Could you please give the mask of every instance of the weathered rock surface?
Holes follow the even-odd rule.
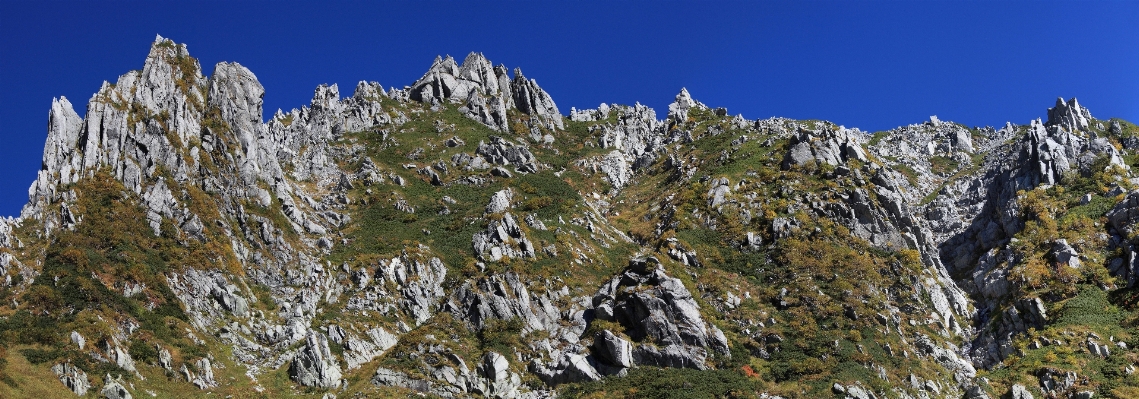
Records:
[[[1028,390],[1024,385],[1018,384],[1014,384],[1010,389],[1008,395],[1010,399],[1034,399],[1034,397]]]
[[[514,71],[514,77],[510,79],[505,66],[494,67],[481,53],[471,52],[460,66],[451,56],[436,58],[429,70],[410,87],[409,98],[416,101],[431,103],[449,102],[463,103],[460,112],[500,132],[510,132],[510,127],[507,122],[507,111],[513,109],[538,118],[551,128],[563,129],[562,116],[552,98],[531,79],[526,79],[517,67]]]
[[[832,166],[844,165],[848,160],[856,160],[860,162],[867,162],[867,157],[860,141],[865,138],[864,134],[843,129],[835,131],[831,130],[815,131],[803,131],[792,138],[790,149],[782,164],[785,169],[793,166],[801,166],[811,161]]]
[[[505,258],[535,258],[535,246],[527,237],[522,228],[511,213],[503,213],[501,219],[491,219],[488,223],[486,230],[475,234],[472,239],[472,244],[474,251],[483,261],[492,262],[497,262]],[[488,211],[492,207],[488,206]]]
[[[109,373],[104,378],[104,385],[100,392],[103,398],[110,399],[130,399],[133,397],[130,392],[126,389],[125,384],[121,377],[117,378],[113,378]]]
[[[55,365],[51,368],[52,372],[56,374],[62,384],[78,396],[85,396],[87,392],[91,389],[91,385],[87,378],[87,374],[70,363],[63,363]]]
[[[705,322],[700,314],[699,307],[690,293],[678,279],[667,276],[656,258],[632,259],[628,268],[601,287],[593,299],[597,318],[617,322],[623,325],[631,338],[639,344],[631,350],[632,361],[636,364],[663,367],[684,367],[702,369],[707,368],[706,361],[711,351],[726,355],[728,351],[727,343],[718,328]]]
[[[327,389],[339,387],[342,375],[339,363],[330,351],[328,344],[328,338],[322,334],[315,332],[310,332],[306,339],[305,344],[293,360],[288,370],[290,378],[302,385]]]
[[[909,388],[876,393],[859,382],[835,383],[833,393],[847,397],[988,397],[975,380],[977,368],[993,367],[1016,353],[1015,337],[1049,325],[1045,296],[1010,297],[1018,290],[1010,269],[1021,260],[1009,244],[1025,225],[1017,202],[1021,193],[1109,170],[1128,170],[1123,156],[1139,147],[1135,140],[1099,135],[1105,131],[1074,98],[1048,110],[1048,122],[971,129],[935,118],[874,136],[832,124],[774,119],[751,121],[703,105],[682,88],[662,121],[650,107],[601,104],[596,110],[570,110],[570,121],[593,123],[568,138],[556,103],[536,82],[471,52],[461,64],[441,56],[414,85],[385,91],[377,82],[359,82],[352,97],[342,99],[337,85],[318,86],[309,105],[263,119],[264,89],[252,72],[237,63],[219,63],[208,79],[183,45],[158,37],[142,67],[100,87],[81,118],[67,98],[53,99],[41,168],[20,218],[0,219],[0,268],[4,287],[30,287],[43,258],[16,259],[59,231],[83,225],[85,215],[72,184],[104,169],[125,186],[125,198],[140,205],[151,231],[185,246],[207,244],[213,266],[178,263],[160,277],[167,287],[149,287],[128,281],[105,284],[149,309],[161,303],[154,292],[168,287],[186,315],[188,342],[222,344],[251,378],[289,362],[289,376],[301,385],[331,390],[344,385],[344,377],[383,356],[405,337],[421,340],[401,354],[401,366],[379,367],[371,381],[445,397],[535,397],[549,393],[522,378],[525,369],[549,386],[619,376],[636,366],[711,368],[730,353],[727,336],[747,341],[754,355],[769,360],[786,338],[763,331],[777,323],[765,303],[757,320],[732,320],[731,313],[750,309],[751,292],[699,282],[717,262],[692,243],[664,233],[686,229],[721,231],[720,220],[740,221],[743,231],[725,245],[760,260],[783,239],[812,235],[803,217],[831,220],[878,251],[917,250],[920,268],[900,271],[893,263],[894,285],[865,288],[888,305],[872,320],[902,340],[882,347],[890,356],[917,356],[937,376],[910,377]],[[422,229],[425,239],[392,249],[384,236],[380,251],[352,253],[359,213],[351,205],[375,201],[409,218],[449,218],[447,234],[471,225],[471,245],[451,276],[433,247],[439,228]],[[660,239],[655,254],[672,257],[665,266],[651,256],[636,259],[606,282],[576,268],[609,263],[606,252],[637,244],[650,253],[652,237],[636,243],[610,219],[635,206],[622,205],[622,191],[659,172],[666,184],[699,184],[694,203],[677,206],[675,193],[650,207],[644,220]],[[1127,287],[1139,280],[1139,246],[1130,239],[1139,220],[1139,191],[1134,191],[1108,213],[1109,268]],[[439,316],[464,324],[473,335],[507,319],[521,322],[520,346],[511,354],[455,347],[456,337],[415,332]],[[513,183],[551,173],[562,180],[599,178],[574,184],[601,184],[572,212],[552,217],[524,202],[536,192]],[[83,336],[73,331],[68,345],[142,376],[127,348],[137,348],[137,320],[108,320],[111,333],[88,347]],[[798,176],[767,198],[751,189],[764,176],[753,168],[730,175],[723,166],[758,149],[772,151],[768,173]],[[1047,259],[1072,270],[1099,267],[1098,249],[1072,237],[1048,240]],[[434,120],[435,136],[412,146],[407,121],[422,122],[454,109],[500,133],[473,137],[443,120]],[[203,390],[228,383],[214,355],[188,358],[175,350],[183,379]],[[1038,377],[1048,395],[1081,395],[1076,374],[1044,369]],[[1117,358],[1127,343],[1091,336],[1071,341],[1093,356]],[[52,368],[63,384],[80,396],[90,388],[86,374],[67,361]],[[458,185],[495,188],[485,207],[453,192],[432,202],[421,198]],[[1080,205],[1101,204],[1135,186],[1124,174],[1107,188],[1086,195]],[[705,159],[684,151],[689,143],[719,136],[732,142]],[[131,384],[107,376],[101,393],[107,397],[130,397]],[[820,287],[784,287],[770,308],[785,309],[791,297]],[[175,378],[175,358],[163,343],[157,346],[157,365]],[[564,160],[555,140],[572,139],[586,157]],[[808,193],[795,188],[808,178],[828,189]],[[586,330],[599,320],[621,324],[621,329]],[[692,291],[665,269],[697,279]],[[869,365],[884,381],[893,378],[880,364]],[[1009,395],[1031,398],[1024,386],[1015,385]],[[400,144],[398,165],[383,157]],[[343,348],[342,366],[328,340]],[[1110,131],[1121,136],[1126,128],[1114,121]],[[528,265],[557,265],[531,274]],[[846,308],[847,319],[866,317]]]

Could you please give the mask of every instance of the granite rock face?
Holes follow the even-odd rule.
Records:
[[[553,100],[534,80],[525,78],[518,67],[514,69],[513,78],[509,75],[505,66],[495,66],[480,53],[471,52],[460,66],[451,56],[437,57],[427,72],[407,90],[411,100],[429,103],[449,102],[463,104],[460,111],[469,117],[495,130],[506,133],[511,130],[507,120],[507,111],[514,110],[535,117],[537,121],[551,128],[564,129],[561,114]]]
[[[88,391],[92,388],[88,379],[86,373],[69,363],[61,363],[52,367],[52,372],[56,374],[62,384],[78,396],[85,396]]]
[[[663,367],[684,367],[702,369],[707,368],[706,359],[714,353],[727,354],[729,345],[718,328],[705,322],[700,314],[699,307],[690,293],[678,279],[667,276],[661,268],[657,267],[659,261],[652,257],[632,260],[628,268],[599,289],[592,299],[598,319],[618,322],[624,326],[631,339],[639,344],[634,348],[624,348],[629,342],[617,342],[603,334],[602,341],[612,343],[599,346],[606,359],[614,366],[623,367],[625,363]]]
[[[1056,105],[1052,108],[1047,109],[1048,118],[1046,126],[1058,126],[1070,132],[1081,131],[1086,131],[1092,118],[1090,112],[1085,108],[1080,105],[1075,97],[1066,102],[1061,98],[1057,98]]]
[[[821,164],[836,166],[844,164],[849,160],[856,160],[860,162],[867,162],[867,156],[860,140],[866,138],[863,134],[842,129],[837,131],[825,130],[821,132],[809,131],[804,131],[792,138],[790,150],[783,162],[783,167],[788,168],[793,165],[800,166],[812,161]]]
[[[100,392],[106,397],[130,397],[149,367],[207,391],[226,386],[241,372],[259,389],[258,376],[284,366],[297,385],[336,392],[374,366],[371,383],[445,397],[536,398],[562,384],[619,378],[638,366],[719,369],[735,356],[752,356],[774,365],[797,342],[788,311],[798,301],[811,314],[834,314],[820,329],[857,322],[890,341],[875,349],[836,341],[810,350],[822,362],[853,351],[907,358],[929,371],[900,382],[887,361],[854,362],[897,390],[876,392],[867,381],[834,381],[831,391],[840,397],[989,397],[976,373],[1019,356],[1016,339],[1055,322],[1050,295],[1024,295],[1015,273],[1025,255],[1013,239],[1025,229],[1024,194],[1111,172],[1119,178],[1081,194],[1080,207],[1108,209],[1101,237],[1050,237],[1040,251],[1052,269],[1081,273],[1106,264],[1119,288],[1139,281],[1139,245],[1133,238],[1139,217],[1139,194],[1125,160],[1139,145],[1124,136],[1132,127],[1114,120],[1108,130],[1075,100],[1058,100],[1043,122],[972,129],[937,118],[873,135],[822,121],[750,120],[704,105],[682,88],[662,120],[647,105],[609,105],[562,114],[552,98],[537,82],[473,52],[462,61],[438,56],[424,75],[409,86],[386,90],[376,82],[358,82],[351,97],[342,98],[338,85],[319,85],[308,105],[264,117],[264,88],[252,71],[237,63],[218,63],[207,78],[183,45],[158,37],[142,66],[99,88],[81,118],[67,97],[52,100],[42,164],[20,217],[0,219],[0,273],[4,289],[23,290],[56,276],[41,274],[52,235],[82,227],[87,215],[77,183],[104,173],[124,186],[123,200],[140,207],[148,235],[193,252],[162,269],[159,288],[92,273],[105,287],[148,310],[177,304],[181,343],[157,342],[133,316],[94,318],[101,329],[69,328],[68,347],[136,375],[133,384],[108,375]],[[870,248],[882,285],[858,282],[839,291],[831,280],[851,279],[840,274],[785,287],[770,282],[808,273],[773,256],[787,240],[811,240],[837,231]],[[1071,338],[1087,355],[1115,359],[1129,350],[1117,336]],[[52,370],[66,388],[81,396],[92,388],[79,363],[59,358]],[[1077,375],[1042,368],[1038,373],[1044,393],[1080,395]],[[749,271],[766,277],[753,282],[723,267],[726,254],[745,256]],[[186,342],[225,352],[187,355]],[[1014,385],[1008,395],[1030,399],[1029,387]],[[848,305],[880,303],[877,315]],[[508,333],[509,351],[492,338]],[[773,180],[782,184],[766,192],[756,187]]]
[[[339,364],[329,349],[328,338],[322,334],[311,331],[306,338],[305,344],[289,366],[289,375],[291,379],[304,386],[323,388],[327,389],[338,387],[341,383],[342,374]]]
[[[114,378],[108,373],[104,378],[104,386],[100,391],[101,397],[108,399],[129,399],[133,398],[132,394],[125,387],[126,384],[121,377]]]

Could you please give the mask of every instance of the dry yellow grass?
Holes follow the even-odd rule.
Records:
[[[6,359],[7,363],[5,371],[16,383],[16,388],[0,381],[0,397],[9,399],[30,398],[42,399],[47,398],[62,398],[74,396],[47,367],[32,365],[18,350],[28,348],[25,346],[9,348]]]

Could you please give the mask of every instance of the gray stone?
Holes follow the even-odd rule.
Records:
[[[70,335],[70,341],[75,344],[76,344],[79,350],[83,350],[85,346],[86,340],[82,335],[75,331],[72,331]]]
[[[1081,130],[1087,130],[1092,117],[1087,109],[1079,105],[1078,101],[1074,97],[1066,102],[1061,98],[1057,98],[1055,107],[1048,109],[1048,120],[1045,126],[1059,126],[1070,132]]]
[[[615,335],[608,330],[603,330],[596,335],[594,339],[594,347],[597,355],[602,359],[612,365],[623,368],[633,367],[632,350],[632,344],[628,341]]]
[[[491,197],[490,201],[486,207],[486,213],[495,214],[504,212],[511,208],[511,203],[513,199],[513,191],[508,188],[497,192]]]
[[[173,371],[173,359],[171,354],[168,349],[160,347],[156,343],[156,348],[158,352],[158,365],[167,371]]]
[[[480,377],[479,386],[479,390],[484,396],[494,398],[513,398],[517,396],[521,381],[519,375],[509,370],[510,363],[506,357],[495,352],[491,351],[486,353],[483,357],[482,361],[478,367],[478,372]]]
[[[1058,239],[1053,243],[1052,254],[1059,263],[1069,267],[1078,269],[1081,265],[1078,252],[1064,239]]]
[[[1024,385],[1018,384],[1014,384],[1010,389],[1008,394],[1010,399],[1034,399],[1034,397],[1028,390]]]
[[[199,358],[194,364],[197,372],[191,380],[190,382],[200,389],[207,389],[217,387],[218,384],[214,377],[212,367],[208,358]]]
[[[63,363],[55,365],[51,368],[52,372],[56,374],[62,384],[78,396],[85,396],[87,392],[91,389],[91,385],[87,378],[87,374],[70,363]]]
[[[318,387],[327,389],[339,386],[342,375],[339,364],[328,347],[328,339],[322,334],[310,331],[303,346],[290,365],[288,372],[291,379],[304,386]]]
[[[130,399],[133,397],[125,387],[124,383],[121,378],[112,378],[110,374],[107,374],[104,379],[104,385],[100,392],[101,396],[107,399]]]

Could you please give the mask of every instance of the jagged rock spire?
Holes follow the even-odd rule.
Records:
[[[514,101],[517,109],[524,113],[545,118],[550,121],[560,129],[564,128],[561,119],[561,114],[553,100],[546,91],[540,88],[535,80],[525,78],[520,68],[515,68],[514,72],[515,76],[511,86],[514,96]]]
[[[1061,97],[1056,99],[1056,105],[1052,108],[1048,108],[1048,120],[1045,126],[1059,126],[1068,131],[1087,130],[1092,117],[1088,110],[1080,105],[1075,97],[1066,102]]]
[[[550,95],[538,86],[535,80],[525,78],[517,67],[512,80],[508,74],[505,65],[494,66],[482,53],[472,52],[464,60],[462,65],[457,65],[452,57],[437,57],[427,72],[409,88],[408,97],[413,100],[428,103],[440,103],[446,101],[466,104],[460,109],[467,115],[494,129],[505,132],[509,130],[506,120],[506,109],[517,109],[523,113],[544,119],[550,127],[564,128],[560,112]]]
[[[669,105],[668,119],[676,123],[682,123],[687,121],[689,110],[695,107],[702,108],[702,109],[707,107],[699,102],[694,100],[686,88],[682,88],[675,98],[674,102]]]

